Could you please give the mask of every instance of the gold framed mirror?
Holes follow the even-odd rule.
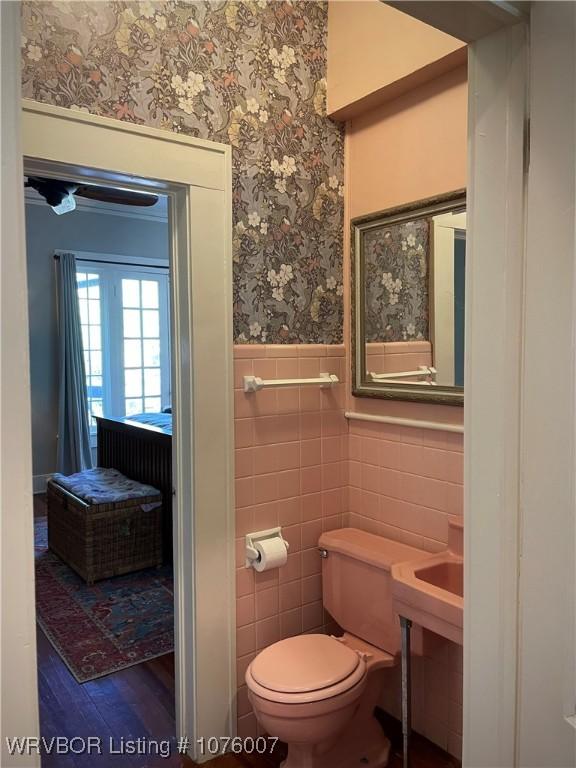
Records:
[[[352,261],[352,389],[355,396],[462,405],[464,398],[464,331],[466,243],[466,190],[456,191],[354,219],[351,224]]]

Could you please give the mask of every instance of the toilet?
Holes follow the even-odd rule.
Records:
[[[345,633],[339,638],[321,634],[307,634],[284,639],[266,648],[257,655],[246,671],[248,695],[258,721],[265,732],[288,744],[288,755],[281,768],[383,768],[388,762],[390,743],[374,716],[374,709],[380,698],[385,679],[384,670],[396,664],[400,648],[399,622],[392,609],[391,565],[395,563],[410,560],[422,555],[419,550],[382,537],[352,528],[344,528],[321,534],[318,556],[322,558],[323,595],[324,606]]]

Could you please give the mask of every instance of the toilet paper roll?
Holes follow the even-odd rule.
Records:
[[[280,567],[286,564],[287,560],[287,548],[282,538],[274,537],[269,539],[265,539],[254,543],[254,546],[259,555],[258,559],[252,562],[256,571],[261,572]]]

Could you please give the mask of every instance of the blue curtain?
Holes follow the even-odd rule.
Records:
[[[57,265],[60,372],[59,389],[59,419],[57,465],[58,471],[67,475],[92,467],[87,396],[84,359],[77,287],[75,255],[69,253],[60,255]]]

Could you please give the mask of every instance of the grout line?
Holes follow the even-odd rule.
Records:
[[[447,542],[441,539],[436,539],[426,534],[418,533],[406,528],[402,528],[399,526],[387,521],[369,517],[357,512],[351,512],[348,514],[353,514],[376,523],[379,523],[388,527],[408,534],[411,536],[433,542],[445,546]]]

